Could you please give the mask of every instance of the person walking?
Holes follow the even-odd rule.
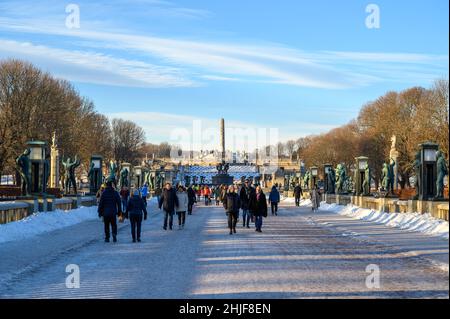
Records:
[[[269,203],[271,206],[271,214],[277,216],[278,209],[278,205],[280,201],[280,194],[278,190],[275,185],[273,185],[271,191],[269,195]]]
[[[303,194],[302,189],[300,185],[301,184],[297,184],[294,189],[295,205],[295,206],[299,207],[300,205],[300,199]]]
[[[255,224],[256,228],[255,231],[260,232],[262,232],[261,227],[262,229],[263,219],[267,217],[267,204],[266,197],[260,186],[257,186],[256,191],[256,200],[251,203],[252,207],[252,210],[255,217]]]
[[[122,204],[121,199],[119,194],[113,187],[112,181],[108,181],[104,190],[101,195],[98,207],[98,214],[99,218],[103,217],[105,237],[105,242],[110,242],[110,226],[112,231],[113,242],[117,242],[117,215],[122,216]]]
[[[228,191],[224,199],[223,204],[224,207],[228,218],[228,227],[230,230],[229,234],[231,235],[236,232],[236,227],[237,221],[239,214],[239,210],[241,206],[239,195],[235,192],[235,187],[234,185],[230,185],[228,189]]]
[[[219,206],[220,205],[221,193],[221,188],[222,187],[218,186],[214,189],[214,194],[216,206]]]
[[[193,205],[197,202],[196,198],[196,194],[192,186],[190,186],[187,191],[188,201],[188,215],[192,215],[193,207]]]
[[[144,205],[147,207],[147,202],[148,190],[148,186],[146,182],[142,188],[141,187],[141,192],[142,200],[144,201]]]
[[[252,219],[251,211],[250,209],[251,201],[254,200],[254,190],[250,185],[250,183],[248,179],[246,179],[245,182],[240,191],[240,198],[242,211],[243,223],[243,227],[251,228],[250,227],[250,222]]]
[[[178,190],[176,194],[178,202],[178,203],[176,207],[176,212],[178,216],[179,228],[179,230],[184,229],[186,216],[186,212],[188,209],[189,199],[186,191],[182,185],[178,185]]]
[[[130,219],[131,228],[132,242],[135,243],[137,238],[137,242],[141,242],[141,229],[142,219],[147,220],[147,211],[146,206],[140,194],[139,190],[136,189],[131,197],[128,202],[126,209],[125,217]]]
[[[126,211],[127,210],[127,206],[130,195],[130,193],[129,189],[125,186],[123,186],[120,191],[120,195],[122,203],[122,211]]]
[[[317,185],[314,185],[313,189],[311,191],[311,196],[310,194],[312,207],[313,212],[316,212],[320,206],[321,196],[318,189],[317,190]]]
[[[162,194],[159,201],[159,209],[163,208],[164,212],[164,222],[163,229],[167,231],[167,223],[169,219],[169,229],[172,230],[173,226],[173,217],[176,205],[177,207],[178,205],[178,200],[175,189],[172,188],[171,183],[166,183]]]

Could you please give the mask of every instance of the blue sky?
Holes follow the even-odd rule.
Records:
[[[217,126],[218,118],[225,117],[229,126],[259,128],[278,128],[281,140],[323,132],[346,123],[357,115],[361,106],[390,90],[398,90],[417,85],[429,87],[435,79],[448,77],[448,0],[418,1],[391,0],[385,1],[282,0],[278,1],[234,0],[221,1],[169,0],[54,1],[46,0],[24,1],[0,1],[0,58],[12,57],[25,59],[58,76],[70,80],[82,94],[92,99],[101,113],[133,120],[145,128],[149,143],[170,140],[171,131],[177,127],[190,128],[194,119],[201,119],[206,126]],[[80,28],[67,29],[65,8],[70,2],[80,7]],[[380,29],[366,28],[366,6],[371,3],[378,5],[380,12]]]

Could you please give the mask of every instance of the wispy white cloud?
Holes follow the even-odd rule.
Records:
[[[140,61],[113,57],[100,53],[84,51],[75,51],[51,48],[46,46],[36,45],[26,42],[20,42],[0,39],[0,57],[5,58],[21,58],[27,60],[35,61],[42,67],[47,69],[53,68],[56,75],[75,81],[100,84],[137,87],[184,87],[197,85],[194,82],[184,77],[180,69],[173,67],[155,65]]]
[[[134,34],[130,32],[120,32],[108,28],[107,32],[94,30],[107,30],[88,19],[83,19],[83,28],[76,30],[70,30],[58,25],[52,24],[51,19],[36,20],[29,17],[20,17],[20,11],[8,2],[1,7],[11,16],[0,17],[0,29],[26,34],[49,35],[74,43],[75,51],[70,47],[60,48],[31,44],[33,54],[18,50],[21,45],[9,43],[7,48],[0,48],[0,54],[7,52],[40,61],[45,60],[49,65],[63,62],[74,67],[84,66],[77,73],[87,82],[90,78],[95,84],[106,80],[106,84],[158,87],[187,86],[201,85],[209,81],[237,81],[274,84],[329,89],[342,89],[360,87],[382,82],[427,82],[431,79],[447,74],[448,64],[448,55],[419,54],[411,53],[368,52],[304,51],[270,43],[251,45],[247,44],[178,39]],[[133,0],[133,4],[170,9],[172,13],[178,12],[195,15],[201,15],[203,10],[178,7],[172,2],[160,0]],[[105,80],[95,76],[91,77],[92,72],[87,72],[85,76],[80,75],[86,69],[103,74],[115,74]],[[109,6],[125,4],[125,0],[115,0]],[[47,58],[50,52],[52,59]],[[87,57],[93,57],[92,61]]]

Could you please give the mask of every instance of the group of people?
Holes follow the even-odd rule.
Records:
[[[147,208],[145,190],[146,186],[140,189],[134,189],[131,196],[127,187],[123,187],[120,191],[120,194],[115,188],[113,181],[107,181],[105,185],[102,186],[97,195],[99,199],[98,204],[98,214],[99,218],[103,218],[105,237],[105,242],[109,242],[112,234],[113,242],[117,242],[117,217],[130,220],[132,240],[134,242],[141,242],[141,228],[142,220],[147,220]]]
[[[226,213],[228,221],[229,235],[235,234],[240,212],[242,209],[242,226],[250,229],[250,224],[254,223],[256,232],[262,232],[263,220],[268,214],[268,204],[270,205],[272,215],[278,216],[278,207],[281,197],[277,185],[273,186],[267,199],[260,185],[252,186],[249,180],[245,180],[244,184],[240,187],[233,185],[222,185],[215,187],[193,185],[186,188],[180,184],[173,188],[172,183],[166,183],[163,189],[157,194],[158,207],[164,211],[163,230],[173,230],[174,215],[178,215],[178,226],[180,230],[184,229],[186,221],[186,215],[192,215],[194,205],[204,195],[205,205],[210,205],[214,197],[217,207],[222,203]],[[147,204],[148,186],[144,184],[143,188],[132,188],[132,192],[126,187],[122,187],[119,193],[115,188],[115,184],[109,181],[102,186],[97,195],[98,199],[98,215],[104,220],[105,242],[109,242],[112,233],[113,242],[117,242],[117,216],[121,220],[130,219],[132,242],[141,242],[141,227],[142,221],[147,219]],[[317,187],[311,193],[313,211],[317,209],[320,202]],[[299,207],[300,199],[303,194],[302,188],[298,184],[294,189],[295,205]]]

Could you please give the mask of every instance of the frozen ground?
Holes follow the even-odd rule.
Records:
[[[29,238],[0,244],[0,297],[5,298],[366,298],[448,298],[448,241],[441,238],[361,220],[323,210],[314,214],[307,205],[295,209],[290,203],[280,207],[279,216],[270,216],[264,220],[263,233],[259,234],[252,229],[245,229],[239,224],[236,235],[228,235],[223,208],[197,207],[192,216],[188,216],[185,230],[162,231],[162,213],[152,205],[150,216],[143,226],[143,243],[131,244],[128,222],[120,226],[118,244],[103,243],[101,220],[91,220]],[[65,270],[68,264],[77,264],[80,268],[81,285],[79,289],[67,289],[65,283],[67,274]],[[379,265],[381,272],[381,287],[377,289],[366,288],[366,267],[370,264]]]

